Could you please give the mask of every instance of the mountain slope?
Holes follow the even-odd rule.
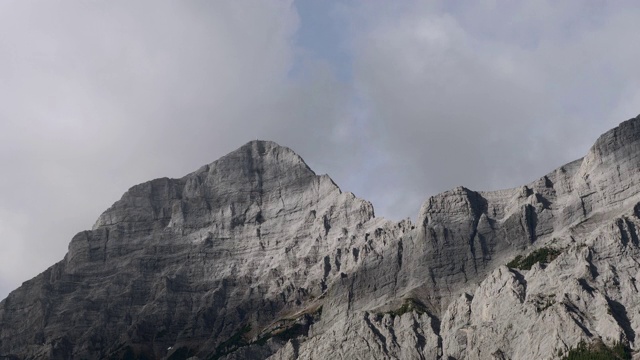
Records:
[[[20,358],[226,358],[319,359],[323,358],[486,359],[556,358],[582,341],[623,342],[633,348],[640,321],[635,280],[640,274],[637,227],[640,223],[640,117],[629,120],[600,137],[585,158],[572,162],[521,188],[481,193],[460,187],[430,198],[423,205],[415,225],[406,220],[398,223],[375,217],[371,204],[339,189],[327,175],[317,176],[295,152],[271,142],[254,141],[181,179],[158,179],[133,187],[98,219],[92,230],[81,232],[72,239],[65,259],[11,293],[0,305],[0,356]],[[531,254],[536,248],[549,265],[536,264],[529,270],[513,258]]]

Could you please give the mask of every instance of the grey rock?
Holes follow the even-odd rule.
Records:
[[[255,141],[181,179],[158,179],[133,187],[98,219],[92,230],[79,233],[71,242],[65,259],[12,293],[0,304],[0,354],[16,354],[22,357],[78,358],[121,357],[128,353],[158,358],[177,352],[207,357],[226,355],[236,344],[220,345],[238,333],[249,339],[275,319],[295,314],[321,295],[335,277],[358,262],[351,256],[350,240],[374,214],[371,204],[341,191],[328,176],[317,176],[293,151],[270,142]],[[338,245],[345,248],[343,258],[339,254]]]
[[[92,229],[74,236],[64,259],[11,293],[0,305],[0,358],[53,359],[88,358],[312,359],[335,358],[364,359],[555,359],[581,341],[624,342],[634,349],[640,322],[637,283],[640,274],[638,229],[640,218],[640,116],[602,135],[584,158],[568,164],[523,187],[482,193],[459,187],[426,200],[414,225],[410,220],[395,222],[375,217],[371,204],[339,189],[327,175],[318,176],[292,150],[267,141],[254,141],[180,179],[158,179],[132,187],[122,198],[100,216]],[[505,267],[508,261],[544,248],[556,249],[559,256],[525,270]]]
[[[440,354],[438,344],[439,338],[432,327],[432,323],[436,320],[426,314],[420,314],[414,311],[410,311],[401,315],[383,314],[374,314],[367,312],[358,312],[335,322],[320,334],[312,337],[298,345],[291,341],[277,353],[268,359],[272,360],[307,359],[387,359],[391,358],[402,359],[438,359]]]

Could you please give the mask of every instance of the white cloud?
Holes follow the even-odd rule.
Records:
[[[24,235],[29,224],[28,218],[26,215],[0,208],[0,239],[2,239],[3,250],[0,253],[0,263],[3,269],[3,275],[0,279],[0,290],[10,291],[9,286],[18,283],[23,280],[23,275],[20,271],[24,266],[25,262],[29,263],[30,257],[24,246],[25,242]]]
[[[90,227],[97,216],[134,184],[161,176],[179,177],[255,138],[271,139],[296,150],[316,171],[329,173],[343,188],[375,203],[377,214],[395,218],[414,216],[425,197],[461,184],[479,190],[520,185],[584,154],[598,135],[640,111],[640,98],[635,81],[640,75],[636,62],[640,55],[640,11],[630,2],[475,1],[471,2],[338,2],[327,25],[344,26],[344,37],[336,40],[337,57],[316,53],[332,41],[324,37],[320,48],[295,42],[301,20],[292,1],[247,0],[242,2],[166,1],[54,2],[0,1],[0,168],[0,247],[0,286],[14,287],[61,259],[73,234]]]
[[[100,213],[120,197],[127,188],[137,183],[164,176],[180,177],[257,137],[274,139],[291,146],[299,146],[302,153],[321,145],[333,128],[335,112],[340,111],[341,91],[332,74],[297,49],[292,41],[300,20],[291,1],[257,1],[237,2],[114,1],[110,2],[3,2],[0,6],[0,89],[4,104],[0,110],[0,164],[5,174],[0,180],[0,214],[5,233],[0,238],[4,258],[18,260],[0,262],[0,280],[14,287],[63,258],[72,235],[91,226]],[[289,73],[295,61],[305,61],[301,71],[309,77],[292,78]],[[17,226],[10,212],[25,214],[30,227]],[[301,140],[305,134],[314,140]]]
[[[598,135],[635,114],[630,108],[636,106],[629,88],[635,88],[634,79],[638,78],[638,68],[634,63],[640,48],[639,39],[631,35],[640,32],[637,10],[605,4],[575,3],[560,5],[555,2],[486,2],[423,4],[413,3],[400,8],[387,2],[363,5],[356,10],[368,14],[360,18],[360,31],[353,32],[355,81],[372,110],[369,126],[378,129],[376,143],[386,151],[388,162],[379,165],[376,172],[383,177],[369,192],[383,214],[407,214],[428,196],[460,184],[481,190],[516,186],[535,179],[553,168],[583,155]],[[384,191],[389,188],[403,189],[393,196]],[[630,99],[619,105],[615,102]]]

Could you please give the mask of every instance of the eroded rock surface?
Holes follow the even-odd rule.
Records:
[[[99,217],[93,229],[74,236],[64,259],[11,293],[0,305],[0,357],[27,359],[125,358],[272,359],[557,359],[581,341],[622,342],[635,350],[636,332],[640,331],[637,279],[640,275],[638,228],[640,223],[640,117],[625,122],[600,137],[585,158],[574,161],[521,188],[480,193],[461,186],[426,200],[414,224],[408,220],[395,222],[375,217],[372,204],[341,191],[327,175],[317,176],[295,152],[271,142],[255,141],[180,179],[159,179],[135,186]],[[551,254],[528,266],[521,265],[544,250]]]

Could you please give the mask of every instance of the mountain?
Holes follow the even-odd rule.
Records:
[[[74,235],[65,258],[11,293],[0,304],[0,359],[333,359],[559,359],[581,343],[635,349],[636,331],[640,331],[640,305],[637,280],[640,276],[640,115],[601,136],[584,158],[571,162],[527,185],[509,190],[478,192],[459,187],[426,200],[415,222],[378,219],[370,203],[342,191],[327,175],[316,175],[294,151],[267,141],[254,141],[180,179],[158,179],[132,187],[99,217],[92,229]]]

